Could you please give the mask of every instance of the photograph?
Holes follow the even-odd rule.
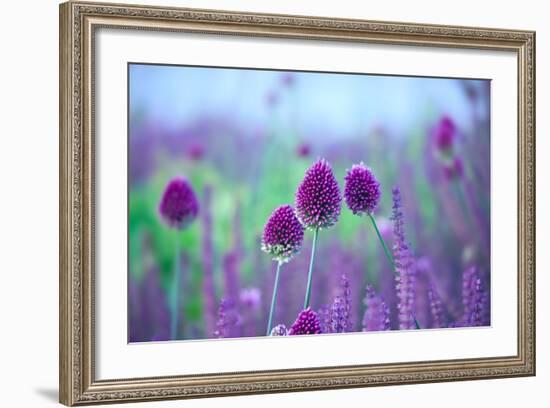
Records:
[[[380,75],[365,73],[294,71],[233,67],[211,67],[128,62],[128,74],[128,244],[128,343],[274,336],[319,335],[384,331],[450,329],[471,330],[475,327],[491,325],[491,80],[483,79]]]

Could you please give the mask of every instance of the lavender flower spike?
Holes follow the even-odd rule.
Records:
[[[428,290],[428,297],[432,319],[432,328],[442,328],[446,326],[445,324],[441,299],[437,291],[432,284]]]
[[[262,239],[262,250],[268,253],[277,261],[277,265],[272,299],[268,321],[266,335],[270,335],[273,316],[276,302],[281,265],[290,260],[292,256],[300,250],[303,241],[304,229],[302,225],[296,216],[293,208],[289,205],[283,205],[274,210],[267,222],[264,228]]]
[[[464,312],[463,319],[463,326],[480,326],[489,325],[489,306],[488,297],[476,267],[472,266],[464,271],[463,276],[463,286],[462,291]]]
[[[317,241],[319,230],[323,228],[328,228],[335,224],[339,218],[342,200],[338,184],[329,163],[323,159],[318,159],[306,172],[304,178],[298,187],[295,198],[297,214],[301,222],[305,227],[314,231],[304,304],[304,310],[309,307],[311,292],[313,269]]]
[[[351,314],[351,290],[349,280],[347,276],[344,273],[341,278],[341,286],[342,292],[341,296],[336,296],[333,302],[330,315],[331,322],[330,327],[330,332],[339,333],[352,331]]]
[[[332,333],[332,323],[331,308],[326,304],[325,304],[320,307],[318,311],[318,315],[320,322],[320,329],[322,333]]]
[[[344,300],[341,296],[335,296],[331,309],[331,333],[343,333],[347,331],[347,323],[346,308]]]
[[[380,185],[370,168],[366,167],[362,162],[359,164],[354,164],[351,169],[347,171],[345,178],[344,197],[346,203],[349,209],[356,215],[368,214],[372,214],[378,205],[381,196]]]
[[[418,323],[414,315],[415,299],[416,268],[411,251],[405,240],[403,215],[401,205],[401,198],[400,191],[397,187],[392,190],[393,196],[393,203],[392,220],[394,224],[394,243],[393,252],[394,266],[396,274],[396,286],[398,298],[399,325],[400,329],[420,329]]]
[[[197,198],[188,180],[182,177],[178,177],[171,180],[167,185],[163,193],[159,206],[159,212],[161,217],[168,226],[176,230],[175,245],[174,272],[172,281],[171,306],[171,337],[174,341],[178,336],[178,326],[180,280],[180,265],[181,261],[179,243],[179,231],[187,227],[197,216],[199,209]]]
[[[331,167],[329,163],[323,159],[318,159],[306,172],[304,178],[298,187],[295,198],[297,214],[299,219],[306,228],[314,230],[324,228],[328,228],[335,224],[339,218],[342,200],[338,184]]]
[[[218,338],[222,338],[235,337],[236,330],[241,323],[241,317],[236,309],[235,302],[231,299],[225,299],[225,298],[221,300],[218,311],[218,319],[216,325],[216,330],[214,333],[214,337]]]
[[[296,216],[293,208],[289,205],[283,205],[274,210],[265,225],[262,237],[262,250],[272,256],[274,260],[283,263],[287,262],[301,249],[304,233],[304,229],[300,222]]]
[[[297,318],[293,324],[288,332],[288,335],[321,334],[320,326],[320,322],[317,313],[308,307],[308,308],[300,312]]]
[[[390,312],[389,308],[382,298],[378,295],[376,293],[374,289],[371,285],[367,285],[366,290],[366,295],[364,301],[366,307],[362,323],[363,325],[363,331],[382,331],[390,329]]]

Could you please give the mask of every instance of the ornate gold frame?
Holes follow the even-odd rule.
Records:
[[[126,5],[69,2],[60,5],[60,302],[60,402],[68,405],[293,391],[521,376],[535,375],[535,32],[524,31],[324,18]],[[154,30],[366,42],[389,44],[469,48],[512,51],[517,54],[518,72],[518,286],[518,347],[516,355],[487,358],[355,366],[334,367],[152,378],[97,380],[94,374],[94,142],[93,58],[94,33],[97,28],[106,26],[124,29]]]

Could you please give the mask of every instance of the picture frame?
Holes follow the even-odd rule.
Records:
[[[72,1],[60,5],[60,202],[59,305],[60,402],[69,406],[95,403],[124,402],[313,390],[527,376],[535,375],[535,49],[535,32],[527,31],[341,19],[118,4],[107,4]],[[98,297],[96,226],[96,194],[102,187],[96,176],[97,149],[96,50],[97,33],[100,28],[125,32],[218,35],[236,38],[260,38],[332,42],[340,44],[373,44],[386,47],[430,47],[455,52],[462,50],[493,51],[511,53],[517,62],[517,81],[514,85],[517,94],[517,124],[516,142],[517,174],[517,239],[516,292],[512,294],[517,299],[516,352],[510,355],[369,364],[352,364],[246,371],[238,370],[163,376],[134,376],[106,379],[97,377],[96,306]]]

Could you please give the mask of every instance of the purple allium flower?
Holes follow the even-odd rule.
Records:
[[[365,311],[362,323],[363,327],[363,331],[379,331],[390,330],[390,312],[389,308],[382,298],[378,295],[376,293],[374,289],[371,285],[367,285],[366,290],[366,295],[364,299]]]
[[[396,289],[399,301],[398,306],[399,329],[416,329],[416,324],[415,319],[413,314],[415,309],[415,298],[416,268],[413,256],[409,246],[405,240],[404,224],[401,200],[401,196],[399,188],[395,187],[392,191],[393,200],[392,219],[394,226],[393,230],[394,234],[393,256],[396,275]]]
[[[273,211],[264,228],[262,239],[262,250],[271,255],[273,259],[279,262],[288,262],[300,249],[302,244],[304,233],[304,228],[296,216],[294,209],[289,205],[282,205]]]
[[[163,193],[159,206],[159,212],[162,218],[170,228],[182,229],[191,223],[197,216],[199,209],[198,201],[190,183],[186,178],[173,178],[167,185]]]
[[[452,150],[455,139],[456,133],[456,126],[453,120],[448,116],[443,116],[434,128],[433,127],[432,133],[433,141],[436,148],[439,152],[449,153]]]
[[[304,226],[311,229],[326,228],[330,227],[336,223],[340,214],[341,202],[341,197],[339,187],[330,165],[325,159],[318,159],[306,172],[304,178],[298,187],[295,198],[296,202],[296,209],[298,217]]]
[[[442,328],[446,326],[445,324],[442,303],[439,295],[432,284],[428,290],[428,297],[432,319],[432,328]]]
[[[279,324],[272,328],[270,335],[273,336],[286,336],[288,335],[288,331],[285,325],[283,324]]]
[[[289,335],[321,334],[320,326],[320,322],[317,313],[309,307],[308,308],[300,312],[298,316],[288,332]]]
[[[378,205],[381,195],[380,184],[375,177],[372,171],[361,162],[360,164],[354,164],[351,169],[347,171],[345,178],[344,197],[346,203],[349,209],[356,215],[368,214],[372,214]]]

